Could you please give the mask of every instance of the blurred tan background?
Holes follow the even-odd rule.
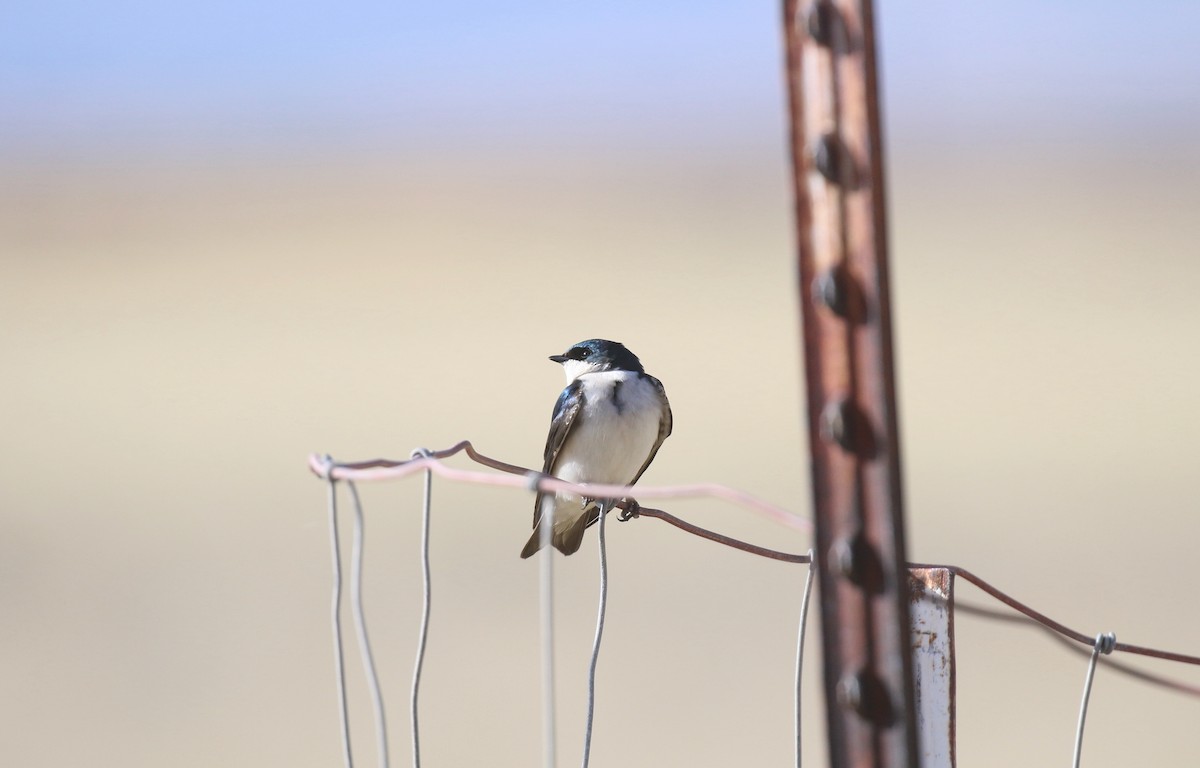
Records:
[[[15,11],[0,39],[0,342],[4,363],[0,419],[1,763],[16,766],[331,766],[341,761],[328,622],[329,568],[324,488],[304,467],[311,450],[349,461],[472,439],[481,450],[514,463],[536,464],[562,373],[544,357],[592,335],[624,340],[668,387],[677,424],[645,483],[725,482],[806,514],[809,506],[776,5],[772,4],[487,4],[215,5],[187,11],[120,3],[100,9],[64,2]],[[1136,10],[1157,32],[1150,37],[1122,3],[1013,3],[990,9],[879,3],[886,108],[895,306],[910,557],[962,565],[1075,629],[1200,654],[1196,585],[1200,239],[1200,58],[1189,37],[1200,17],[1191,5],[1154,1]],[[612,577],[592,765],[640,766],[790,765],[793,638],[803,572],[690,538],[651,519],[609,527]],[[540,758],[536,563],[519,561],[532,506],[526,493],[435,484],[434,609],[422,709],[425,765],[534,766]],[[1067,764],[1086,663],[1033,630],[958,617],[960,766]],[[408,685],[419,617],[419,481],[367,486],[367,604],[389,712],[393,764],[408,764]],[[1099,670],[1083,753],[1087,766],[1194,765],[1200,752],[1200,701]],[[594,536],[559,568],[560,758],[578,760],[596,584]],[[671,505],[694,522],[783,550],[807,550],[806,537],[711,502]],[[374,762],[369,710],[353,644],[348,653],[357,761]],[[806,689],[806,757],[824,761],[817,644],[811,644]],[[1142,667],[1200,685],[1200,669],[1146,662]]]

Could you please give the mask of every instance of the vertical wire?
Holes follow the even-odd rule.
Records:
[[[555,682],[554,655],[553,596],[553,554],[552,537],[556,500],[538,496],[542,515],[539,542],[541,551],[540,584],[541,640],[543,698],[543,764],[545,768],[554,768],[556,761]]]
[[[814,551],[810,548],[808,553],[809,561],[801,605],[796,658],[795,689],[795,739],[796,745],[795,762],[796,768],[801,768],[802,760],[802,718],[801,687],[804,649],[808,611],[815,567]]]
[[[424,485],[421,548],[421,560],[423,576],[423,606],[418,645],[414,667],[411,691],[411,721],[413,760],[414,768],[420,768],[420,753],[418,703],[423,662],[426,649],[431,608],[431,574],[429,554],[432,478],[432,470],[425,470]],[[431,453],[422,447],[413,453],[428,457]]]
[[[597,622],[587,680],[587,701],[585,735],[582,768],[588,768],[594,721],[596,670],[604,627],[607,601],[608,581],[608,571],[606,551],[605,521],[611,502],[601,503],[598,523],[599,559],[599,593]]]
[[[353,768],[349,728],[344,659],[340,613],[342,586],[337,507],[336,479],[328,475],[328,509],[329,513],[333,584],[332,589],[332,609],[331,613],[336,675],[344,762],[346,768]]]
[[[1111,653],[1116,643],[1115,633],[1101,634],[1096,635],[1094,647],[1091,656],[1085,682],[1077,728],[1073,757],[1073,768],[1079,768],[1080,764],[1084,728],[1091,690],[1099,655]]]
[[[388,768],[389,763],[385,713],[383,699],[369,642],[362,592],[364,529],[364,519],[362,506],[356,486],[352,481],[347,481],[355,508],[355,522],[351,560],[351,598],[352,608],[362,661],[372,701],[375,724],[379,764],[383,768]]]

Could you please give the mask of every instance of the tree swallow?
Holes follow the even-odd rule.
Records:
[[[621,343],[593,338],[574,345],[562,355],[552,355],[549,359],[562,365],[568,384],[556,402],[544,453],[543,473],[571,482],[632,485],[641,477],[672,430],[672,414],[662,383],[645,372],[640,360]],[[533,533],[521,553],[522,559],[532,556],[540,547],[540,523],[549,506],[553,505],[552,545],[567,556],[579,550],[585,529],[599,519],[601,505],[612,506],[603,501],[560,492],[539,494],[535,500]]]

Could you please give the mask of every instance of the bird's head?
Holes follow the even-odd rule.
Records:
[[[585,374],[597,372],[618,370],[642,373],[644,369],[638,358],[621,343],[602,339],[591,339],[575,344],[563,354],[549,356],[550,360],[562,364],[568,383]]]

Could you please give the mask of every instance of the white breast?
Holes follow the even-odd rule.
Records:
[[[657,441],[662,413],[658,390],[647,380],[634,373],[623,371],[584,374],[579,380],[584,390],[584,405],[574,421],[569,435],[555,464],[553,474],[572,482],[623,484],[631,483]]]

